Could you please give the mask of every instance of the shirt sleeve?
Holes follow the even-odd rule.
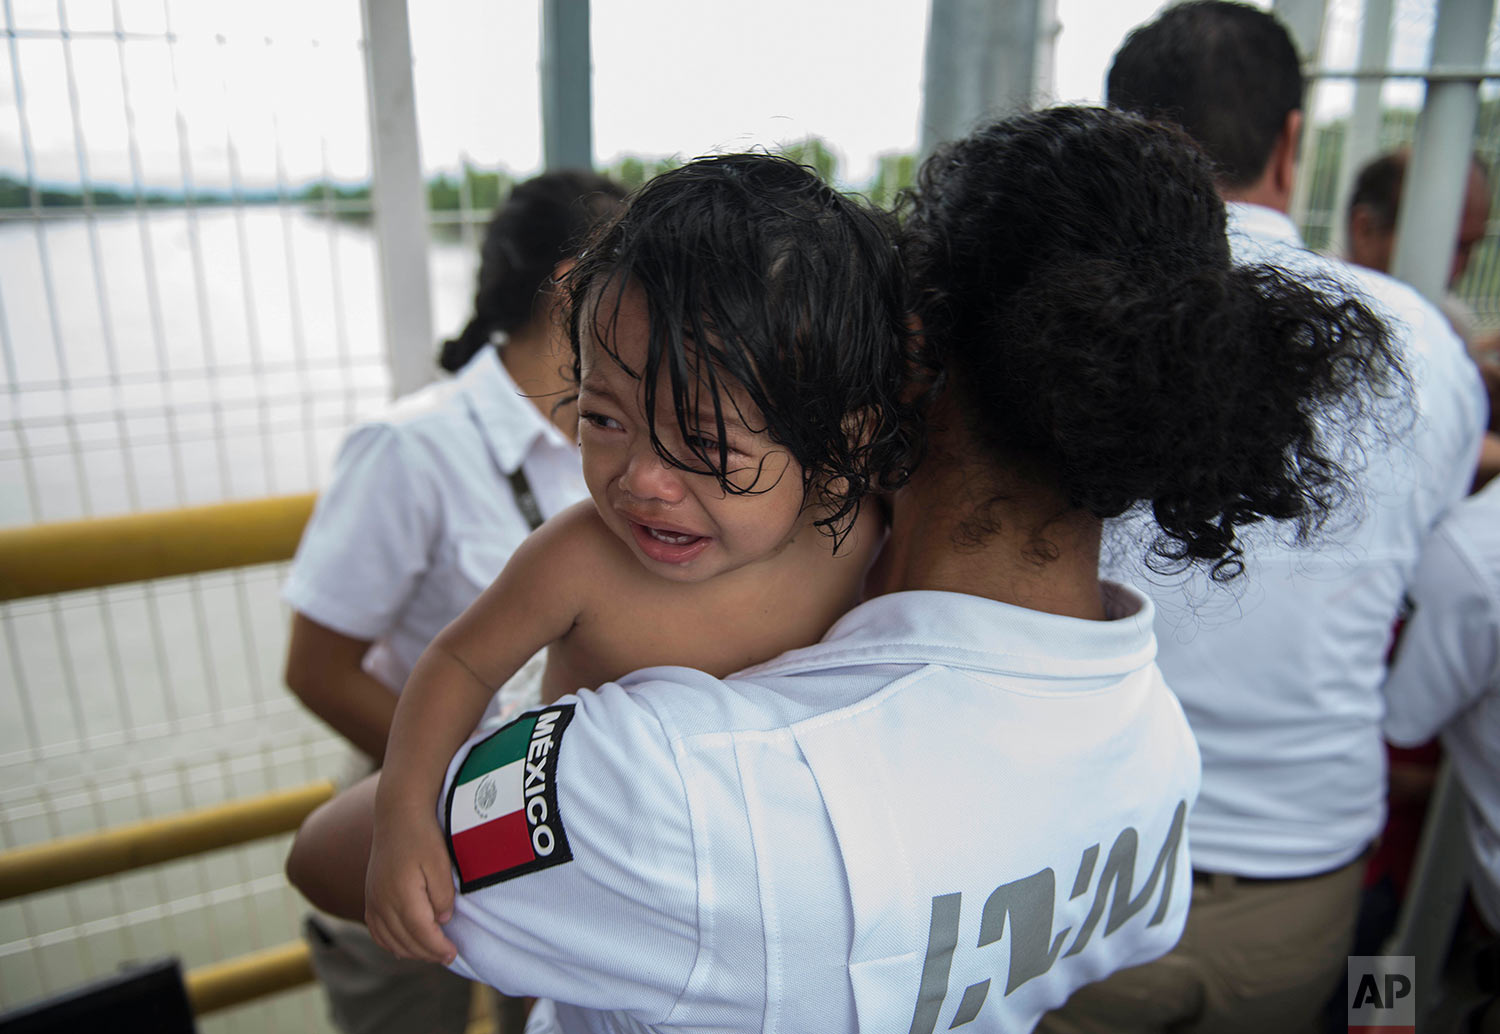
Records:
[[[1428,540],[1411,592],[1413,610],[1403,630],[1396,657],[1385,687],[1388,708],[1383,729],[1388,740],[1399,746],[1417,745],[1431,738],[1490,687],[1500,683],[1500,608],[1487,578],[1470,551],[1463,548],[1458,522],[1450,518]]]
[[[1414,330],[1426,343],[1425,366],[1418,374],[1418,403],[1426,444],[1419,446],[1423,461],[1418,468],[1419,475],[1426,473],[1433,498],[1425,527],[1430,529],[1469,493],[1488,419],[1488,402],[1480,376],[1464,345],[1435,307],[1423,304],[1423,317]]]
[[[356,429],[341,446],[328,487],[320,494],[313,516],[305,530],[282,596],[294,610],[340,633],[362,639],[375,639],[390,628],[430,565],[429,555],[440,518],[441,502],[437,488],[426,478],[399,432],[388,424],[372,424]]]
[[[688,983],[699,952],[697,873],[687,795],[670,740],[638,693],[610,685],[531,712],[486,735],[475,736],[453,760],[439,807],[460,888],[446,933],[460,950],[453,969],[514,995],[533,995],[588,1008],[625,1012],[647,1025],[666,1021]]]

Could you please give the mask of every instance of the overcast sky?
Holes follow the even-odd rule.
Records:
[[[368,176],[368,138],[357,0],[117,0],[126,31],[147,38],[87,38],[89,33],[114,29],[111,0],[65,0],[70,48],[60,43],[57,0],[9,0],[15,32],[0,60],[0,172],[25,173],[26,137],[36,177],[47,182],[77,181],[81,163],[94,182],[129,185],[135,162],[148,186],[181,187],[185,171],[199,186],[220,187],[234,177],[249,187]],[[842,179],[856,186],[867,181],[880,154],[916,149],[928,0],[592,0],[595,155],[601,165],[626,154],[686,156],[822,136],[843,156]],[[455,168],[462,159],[524,175],[540,166],[538,0],[424,0],[410,4],[422,154],[427,169]],[[1130,27],[1154,16],[1161,0],[1059,0],[1056,101],[1098,103],[1109,58]],[[1328,60],[1352,63],[1360,0],[1330,0],[1330,30],[1343,41]],[[1398,0],[1398,25],[1430,15],[1432,0]],[[169,26],[179,42],[169,47],[160,36]],[[1322,103],[1340,103],[1332,90]]]

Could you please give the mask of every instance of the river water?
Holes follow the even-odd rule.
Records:
[[[319,483],[343,428],[381,403],[388,393],[374,236],[367,227],[292,208],[252,207],[241,209],[162,209],[84,219],[0,222],[0,483],[0,526],[307,490]],[[457,331],[467,310],[475,264],[468,247],[436,241],[430,251],[437,337]],[[404,347],[429,350],[433,342],[411,342]]]
[[[346,427],[382,406],[388,395],[375,241],[369,228],[289,207],[113,213],[96,219],[0,220],[0,527],[312,490],[322,482]],[[305,714],[280,684],[287,615],[277,595],[285,564],[0,605],[0,849],[326,778],[343,766],[343,751],[325,728]],[[0,904],[0,1010],[109,974],[125,961],[174,955],[189,969],[296,938],[302,905],[280,876],[285,837]],[[319,993],[311,988],[205,1019],[203,1031],[325,1030]],[[475,261],[469,246],[434,240],[430,253],[437,339],[458,331],[468,310]],[[433,351],[434,341],[405,346]]]

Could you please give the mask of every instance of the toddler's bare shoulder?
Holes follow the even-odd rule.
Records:
[[[533,554],[533,562],[543,565],[555,579],[581,582],[595,587],[631,576],[638,565],[628,549],[602,520],[591,501],[585,500],[562,511],[542,525],[527,541],[525,549]]]

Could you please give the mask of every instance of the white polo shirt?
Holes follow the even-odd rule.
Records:
[[[1500,482],[1499,478],[1464,503],[1442,523],[1426,545],[1411,593],[1413,612],[1405,625],[1396,660],[1385,686],[1388,704],[1384,730],[1391,742],[1408,747],[1425,741],[1439,732],[1466,796],[1469,840],[1472,855],[1474,897],[1491,929],[1500,932]]]
[[[1163,954],[1178,940],[1190,898],[1190,866],[1182,827],[1197,787],[1198,759],[1188,726],[1155,666],[1150,603],[1132,590],[1110,586],[1111,621],[1093,622],[1042,614],[962,594],[905,591],[855,607],[818,643],[722,681],[686,668],[654,668],[561,701],[470,742],[451,766],[440,814],[450,833],[460,891],[447,933],[461,950],[454,969],[510,992],[554,999],[554,1028],[563,1031],[914,1031],[1023,1031],[1084,983]]]
[[[1369,441],[1360,485],[1362,510],[1335,521],[1313,548],[1293,547],[1269,527],[1248,530],[1244,575],[1230,587],[1214,586],[1199,571],[1173,578],[1143,571],[1137,561],[1139,535],[1128,539],[1112,575],[1146,588],[1156,603],[1160,668],[1184,707],[1203,756],[1203,786],[1189,823],[1195,865],[1204,870],[1267,878],[1302,876],[1334,869],[1358,857],[1384,822],[1385,768],[1382,734],[1384,660],[1394,619],[1414,572],[1421,543],[1435,523],[1467,492],[1488,407],[1476,370],[1444,317],[1409,287],[1383,275],[1308,252],[1287,216],[1259,205],[1229,204],[1231,243],[1237,262],[1275,264],[1326,289],[1347,289],[1385,317],[1414,379],[1412,425],[1387,427],[1391,442]]]
[[[423,648],[491,583],[530,529],[516,502],[508,475],[522,469],[544,516],[550,516],[587,496],[577,449],[520,393],[491,346],[481,350],[455,378],[433,384],[397,401],[386,416],[353,430],[343,445],[302,539],[282,595],[294,610],[345,635],[375,641],[364,661],[367,671],[398,692]]]

